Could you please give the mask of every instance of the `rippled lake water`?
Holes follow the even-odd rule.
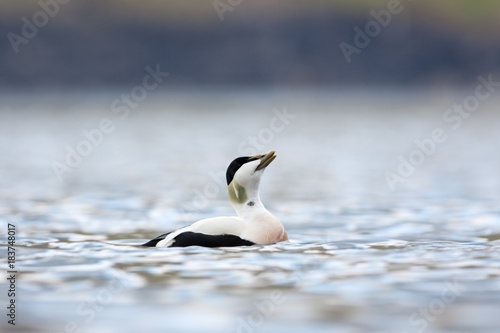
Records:
[[[113,112],[111,103],[124,92],[3,95],[0,107],[0,201],[2,277],[0,281],[2,304],[0,330],[22,332],[355,332],[497,332],[500,325],[500,130],[499,97],[490,97],[467,117],[449,119],[448,109],[474,91],[442,91],[438,93],[370,91],[312,92],[179,91],[154,94],[132,109]],[[208,249],[198,247],[165,249],[145,248],[135,246],[159,234],[210,216],[234,214],[227,200],[222,174],[233,157],[276,149],[279,158],[266,170],[261,187],[262,202],[285,224],[291,241],[273,245]],[[8,325],[7,224],[16,225],[16,326]],[[71,168],[65,162],[70,149],[84,151],[88,156],[73,159]],[[85,132],[94,134],[95,144],[85,146]],[[68,172],[54,172],[54,162],[65,164]],[[108,132],[99,137],[94,131],[103,122]],[[400,159],[416,162],[402,167]],[[439,142],[431,141],[434,131]]]

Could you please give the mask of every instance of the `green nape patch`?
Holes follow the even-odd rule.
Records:
[[[231,202],[233,202],[241,204],[245,203],[247,200],[247,194],[245,188],[242,186],[233,181],[234,182],[231,182],[228,188],[229,198]]]

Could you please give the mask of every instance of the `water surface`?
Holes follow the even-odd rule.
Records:
[[[7,223],[16,225],[17,316],[15,329],[2,318],[1,331],[30,332],[105,332],[128,331],[219,332],[497,332],[500,322],[500,222],[499,98],[490,98],[456,129],[442,118],[447,109],[467,96],[468,91],[447,93],[366,92],[204,92],[178,91],[151,95],[123,119],[109,105],[122,92],[17,95],[2,97],[0,131],[0,217],[2,225],[2,270],[6,270]],[[234,214],[226,198],[224,173],[228,163],[237,156],[276,149],[278,157],[266,171],[262,183],[261,199],[286,227],[291,241],[273,245],[232,248],[147,249],[135,246],[159,234],[210,216]],[[54,161],[64,164],[68,147],[74,150],[105,117],[115,126],[60,182],[53,168]],[[437,129],[442,129],[446,136],[411,174],[391,190],[385,172],[398,174],[399,156],[407,158]],[[1,279],[2,299],[6,299],[8,285]]]

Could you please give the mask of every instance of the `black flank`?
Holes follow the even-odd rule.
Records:
[[[174,238],[175,242],[173,243],[171,247],[203,246],[204,247],[223,247],[246,246],[250,246],[255,245],[255,243],[241,238],[235,235],[224,234],[222,235],[210,235],[201,233],[189,232],[185,232],[180,234]]]

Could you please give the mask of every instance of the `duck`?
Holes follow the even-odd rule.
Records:
[[[234,159],[229,165],[226,172],[226,178],[229,201],[238,216],[225,216],[206,218],[184,227],[158,236],[141,245],[145,247],[186,247],[191,246],[212,247],[229,247],[273,244],[288,240],[288,235],[280,220],[267,210],[260,199],[259,189],[262,176],[267,167],[274,161],[277,155],[274,150],[268,153],[251,156],[245,156]]]

